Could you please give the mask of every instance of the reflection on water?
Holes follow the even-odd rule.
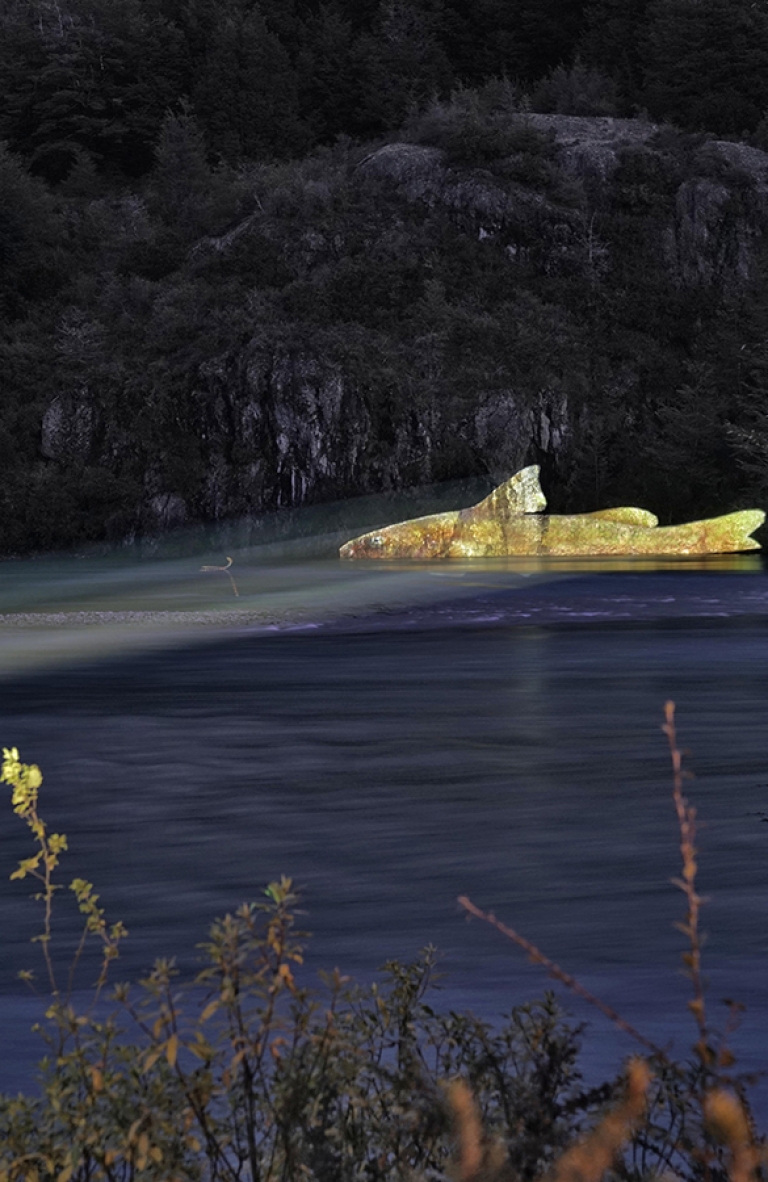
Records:
[[[334,553],[340,534],[311,539],[333,556],[309,560],[306,540],[237,548],[227,545],[235,539],[218,537],[219,551],[189,545],[182,556],[158,553],[139,559],[133,551],[65,558],[10,561],[0,564],[0,671],[5,675],[98,658],[205,641],[216,629],[275,632],[302,629],[475,623],[571,620],[579,618],[636,619],[668,615],[761,614],[768,611],[768,589],[760,555],[748,554],[690,559],[646,558],[578,560],[523,558],[435,562],[340,562]],[[233,558],[229,570],[204,569],[225,566]],[[727,584],[727,603],[719,602]]]
[[[607,574],[668,571],[683,574],[696,571],[705,571],[727,573],[755,573],[763,570],[763,558],[757,553],[686,556],[673,557],[664,555],[583,557],[527,556],[488,559],[448,560],[438,564],[419,563],[420,568],[426,571],[436,565],[450,568],[446,573],[450,575],[455,570],[463,577],[477,573],[498,572],[521,574],[573,575],[579,573]]]
[[[422,594],[426,580],[491,574],[513,582],[533,575],[558,576],[582,572],[698,571],[753,572],[762,569],[759,553],[687,557],[649,556],[589,559],[520,557],[464,560],[380,562],[339,560],[339,547],[355,534],[386,524],[475,502],[491,490],[489,481],[467,480],[422,489],[310,507],[212,526],[192,528],[111,548],[92,548],[73,554],[0,562],[0,617],[10,613],[78,611],[156,611],[191,612],[252,606],[290,607],[297,596],[318,608],[326,598],[328,607],[376,603],[383,592],[385,599]],[[236,603],[228,576],[202,569],[224,565],[230,558],[243,605]]]

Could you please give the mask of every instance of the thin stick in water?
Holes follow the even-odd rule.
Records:
[[[235,596],[239,598],[239,592],[234,579],[230,571],[233,561],[231,557],[227,557],[226,561],[226,565],[222,566],[209,565],[205,565],[200,568],[201,572],[211,572],[218,571],[227,573]]]

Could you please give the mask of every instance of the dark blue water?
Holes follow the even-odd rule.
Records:
[[[247,628],[184,648],[55,667],[1,683],[0,740],[44,768],[44,813],[70,840],[66,873],[93,879],[111,918],[122,918],[131,931],[117,976],[139,975],[156,955],[175,955],[185,969],[195,970],[195,946],[213,917],[257,895],[268,880],[289,873],[302,887],[313,937],[306,973],[337,965],[368,980],[389,956],[410,957],[430,941],[443,953],[444,1003],[492,1015],[541,992],[547,980],[491,929],[463,920],[455,901],[460,893],[494,910],[655,1038],[684,1054],[692,1033],[685,1011],[686,984],[679,973],[683,900],[668,881],[679,870],[668,756],[660,729],[664,701],[676,700],[680,732],[698,778],[688,786],[702,820],[700,889],[712,898],[704,916],[712,1005],[727,995],[749,1006],[739,1046],[747,1064],[763,1063],[768,1045],[768,827],[758,814],[768,807],[768,582],[765,574],[686,572],[587,575],[531,586],[482,585],[440,602],[271,633]],[[34,1004],[23,999],[14,974],[35,963],[39,919],[24,884],[10,882],[1,875],[0,1087],[28,1081]],[[595,1017],[592,1055],[601,1070],[614,1070],[632,1046]],[[10,868],[29,851],[25,834],[8,809],[0,828],[0,865]],[[590,1017],[581,1004],[565,1000],[580,1017]]]

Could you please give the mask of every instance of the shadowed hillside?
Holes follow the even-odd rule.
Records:
[[[608,0],[572,7],[557,58],[542,54],[543,33],[522,1],[513,38],[496,5],[481,6],[476,30],[458,0],[346,11],[346,5],[250,5],[241,0],[200,0],[185,6],[159,0],[74,0],[64,7],[1,4],[0,131],[9,144],[0,157],[0,339],[5,477],[0,495],[0,551],[7,553],[105,539],[472,476],[496,483],[526,463],[538,462],[551,508],[576,512],[627,501],[644,504],[666,523],[765,502],[767,492],[765,396],[767,159],[756,72],[763,43],[760,13],[731,5],[732,24],[752,37],[751,57],[735,72],[664,75],[665,47],[692,17],[677,0],[637,6],[635,25],[620,22]],[[702,38],[726,37],[715,0],[698,6]],[[730,116],[714,119],[700,91],[709,76]],[[70,81],[81,97],[72,109]]]

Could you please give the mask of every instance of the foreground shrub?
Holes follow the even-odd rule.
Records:
[[[674,801],[681,837],[687,968],[697,1035],[690,1062],[678,1064],[512,929],[462,897],[464,910],[490,923],[644,1046],[647,1059],[630,1061],[626,1081],[585,1090],[577,1062],[581,1029],[565,1019],[552,996],[514,1009],[497,1028],[466,1014],[437,1012],[431,1005],[436,953],[429,947],[413,963],[387,962],[382,983],[359,987],[335,970],[315,992],[300,982],[306,933],[298,929],[297,895],[289,878],[269,884],[262,899],[216,921],[202,947],[205,965],[192,983],[180,984],[172,962],[159,960],[138,987],[115,986],[110,1013],[100,999],[126,931],[121,923],[108,924],[92,884],[77,878],[69,885],[83,918],[82,938],[63,990],[51,938],[51,917],[66,836],[49,832],[37,809],[42,773],[6,749],[0,779],[11,786],[13,811],[29,826],[36,848],[11,877],[36,879],[43,908],[41,943],[50,996],[42,1032],[48,1044],[38,1096],[0,1097],[0,1182],[81,1182],[143,1179],[275,1182],[384,1182],[458,1179],[462,1182],[531,1182],[547,1174],[556,1182],[597,1182],[609,1170],[623,1179],[668,1175],[692,1180],[755,1182],[766,1160],[747,1106],[745,1086],[724,1038],[715,1036],[707,1016],[701,972],[700,898],[696,886],[695,813],[682,793],[683,772],[670,703],[665,725],[674,767]],[[99,947],[101,965],[90,1008],[77,1013],[71,1001],[75,970],[89,940]]]
[[[37,809],[42,774],[7,750],[1,778],[11,784],[13,809],[28,825],[38,849],[14,871],[14,878],[36,878],[45,915],[41,943],[51,997],[43,1030],[50,1050],[42,1065],[42,1095],[0,1099],[0,1179],[120,1179],[137,1177],[173,1179],[396,1179],[414,1171],[442,1177],[452,1148],[450,1105],[443,1083],[459,1076],[467,1080],[485,1125],[505,1142],[519,1178],[534,1178],[551,1162],[609,1090],[584,1091],[576,1064],[580,1029],[565,1021],[553,998],[515,1009],[498,1030],[468,1014],[438,1014],[429,1003],[435,968],[434,950],[428,948],[413,964],[387,963],[383,982],[360,988],[335,971],[315,993],[299,984],[305,936],[297,927],[297,898],[289,878],[270,884],[261,902],[245,905],[215,923],[203,948],[205,966],[192,983],[180,985],[172,963],[160,960],[139,987],[116,986],[113,1013],[101,1017],[102,1005],[78,1014],[62,987],[51,941],[51,912],[66,836],[49,832]],[[102,949],[96,1001],[126,933],[121,925],[108,925],[91,884],[75,878],[70,887],[84,917],[83,940],[95,940]]]

